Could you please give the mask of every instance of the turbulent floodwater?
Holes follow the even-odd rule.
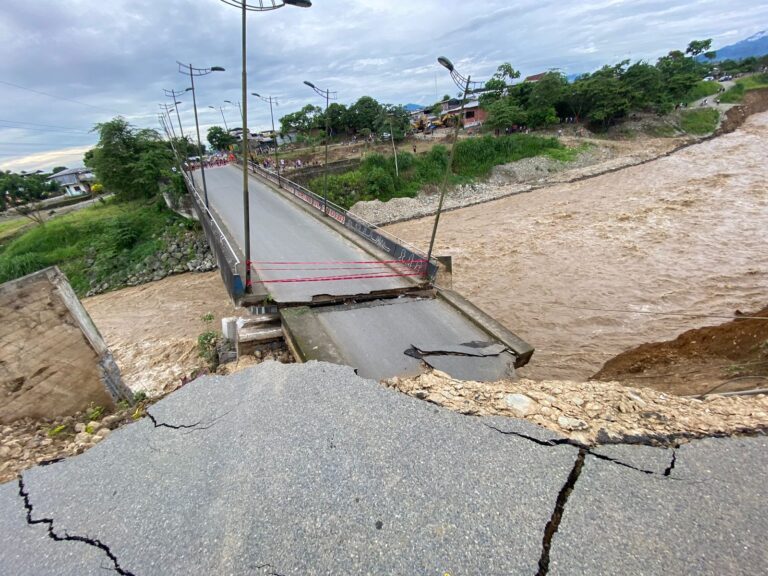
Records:
[[[605,360],[640,343],[671,339],[686,329],[721,323],[724,319],[658,315],[662,312],[721,315],[758,309],[768,305],[768,112],[750,117],[739,130],[643,165],[572,184],[560,185],[444,214],[441,219],[435,252],[454,256],[454,287],[536,347],[532,362],[522,373],[533,378],[585,378],[597,371]],[[420,246],[427,246],[432,221],[423,219],[387,227],[390,231]]]

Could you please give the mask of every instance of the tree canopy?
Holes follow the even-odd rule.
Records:
[[[23,174],[0,170],[0,211],[11,207],[37,201],[52,195],[60,189],[56,181],[47,181],[48,174],[35,173]]]
[[[211,126],[207,132],[207,139],[213,149],[223,151],[228,150],[230,146],[237,143],[237,139],[219,126]]]
[[[94,130],[99,133],[99,141],[95,147],[87,152],[84,159],[86,166],[92,169],[99,180],[109,190],[114,192],[120,199],[131,199],[154,196],[160,191],[160,181],[168,177],[174,161],[170,146],[160,138],[159,132],[149,129],[139,129],[130,125],[123,117],[117,117],[107,122],[97,124]]]
[[[536,82],[526,82],[510,85],[509,80],[519,77],[519,73],[507,62],[499,66],[496,73],[485,85],[480,101],[488,111],[488,125],[497,129],[523,123],[533,128],[551,125],[564,118],[571,117],[604,127],[627,115],[631,111],[668,112],[676,103],[680,103],[692,89],[711,68],[711,64],[699,61],[698,56],[710,57],[711,40],[693,40],[684,51],[675,50],[662,57],[653,65],[643,61],[632,63],[626,60],[613,65],[607,65],[592,73],[580,76],[570,84],[560,72],[553,71],[546,74]]]

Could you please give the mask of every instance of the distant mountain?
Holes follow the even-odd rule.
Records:
[[[423,105],[413,104],[414,103],[410,103],[403,106],[406,111],[408,112],[412,112],[423,109],[424,107]]]
[[[758,57],[768,54],[768,30],[764,30],[736,43],[720,48],[716,50],[716,61],[731,59],[737,60],[752,56]]]

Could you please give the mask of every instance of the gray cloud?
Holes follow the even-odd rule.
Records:
[[[749,36],[768,23],[768,5],[757,5],[751,0],[714,1],[710,0],[595,0],[591,1],[509,0],[394,2],[390,0],[316,0],[311,10],[289,8],[248,15],[249,91],[279,97],[278,117],[308,103],[321,104],[320,99],[301,83],[304,79],[339,92],[339,101],[347,104],[366,94],[388,103],[429,103],[443,94],[457,91],[434,59],[443,53],[476,79],[488,78],[500,62],[509,61],[527,75],[556,66],[569,73],[586,71],[624,58],[653,60],[672,49],[684,48],[691,39],[712,37],[716,47]],[[96,142],[91,127],[120,113],[138,126],[157,127],[158,103],[165,101],[161,88],[183,89],[189,82],[177,72],[176,59],[199,66],[222,65],[227,71],[202,78],[196,83],[202,131],[221,120],[219,113],[206,107],[240,99],[240,16],[238,10],[215,0],[37,0],[8,3],[0,14],[0,35],[4,40],[4,57],[0,62],[0,167],[16,169],[48,168],[57,163],[76,165],[81,149]],[[269,106],[251,97],[249,101],[249,124],[260,129],[269,127]],[[194,129],[190,97],[180,107],[186,132]],[[224,108],[230,125],[239,124],[237,107]],[[57,99],[11,86],[8,82],[70,100]]]

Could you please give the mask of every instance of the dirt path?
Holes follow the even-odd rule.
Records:
[[[218,272],[175,275],[162,280],[85,299],[83,303],[114,355],[127,385],[134,391],[145,390],[151,393],[159,393],[175,388],[185,376],[204,367],[196,348],[197,336],[206,330],[206,323],[200,319],[207,314],[213,314],[214,319],[210,324],[211,329],[220,331],[220,318],[239,314],[229,299]]]

